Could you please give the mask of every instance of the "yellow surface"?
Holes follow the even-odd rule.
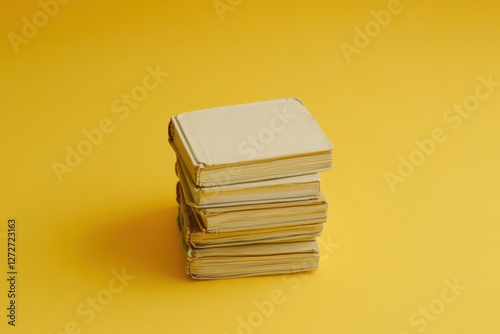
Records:
[[[2,156],[0,183],[1,283],[0,290],[1,333],[380,333],[400,334],[431,333],[498,333],[500,301],[499,153],[500,133],[500,42],[499,5],[494,1],[435,1],[423,0],[334,2],[221,0],[216,11],[213,1],[76,1],[49,7],[52,17],[40,13],[40,4],[36,0],[5,3],[1,13],[1,83],[0,144]],[[168,117],[188,110],[298,95],[305,102],[335,146],[333,171],[322,174],[322,187],[331,204],[322,242],[321,269],[313,274],[199,282],[185,277],[181,241],[176,229],[174,154],[166,142]],[[7,326],[7,219],[17,218],[17,327]],[[59,179],[53,167],[66,165],[67,147],[88,153],[81,161],[71,160]],[[448,109],[465,102],[473,112],[462,115]],[[85,144],[84,130],[94,134],[95,145]],[[122,102],[132,91],[140,101]],[[122,282],[114,277],[123,271],[129,276]],[[155,82],[147,71],[161,71]],[[359,31],[368,28],[370,36],[363,38]],[[107,131],[100,140],[95,128]],[[374,22],[373,10],[385,26]],[[485,86],[481,81],[489,78],[495,83]],[[39,28],[28,28],[35,18]],[[428,156],[415,143],[421,141]]]

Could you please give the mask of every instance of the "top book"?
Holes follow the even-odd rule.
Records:
[[[282,99],[206,109],[184,113],[172,117],[169,126],[169,141],[178,156],[184,163],[196,186],[201,187],[210,187],[310,174],[331,169],[331,153],[333,146],[320,128],[316,121],[299,99],[295,98]]]

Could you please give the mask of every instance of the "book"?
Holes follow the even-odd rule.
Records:
[[[183,237],[186,258],[185,267],[186,273],[191,277],[197,279],[218,279],[231,278],[278,274],[284,274],[314,270],[318,269],[319,261],[319,247],[316,239],[307,241],[251,244],[231,246],[204,248],[196,248],[185,242]],[[183,212],[179,212],[178,222],[182,231]]]
[[[328,202],[322,193],[317,199],[272,203],[250,204],[201,208],[197,207],[190,198],[190,194],[179,182],[177,186],[178,197],[181,192],[184,200],[187,205],[196,209],[196,213],[204,230],[208,232],[223,232],[275,227],[294,226],[307,224],[324,223],[327,219]]]
[[[323,223],[306,223],[298,225],[271,227],[221,232],[208,232],[204,227],[200,217],[195,208],[188,206],[185,202],[181,191],[178,200],[181,217],[179,229],[181,230],[185,243],[194,248],[224,247],[249,244],[264,243],[294,242],[301,241],[312,241],[321,234],[323,227]]]
[[[219,279],[244,277],[266,275],[287,274],[314,270],[318,270],[319,260],[319,249],[317,241],[296,242],[271,244],[262,244],[227,247],[196,249],[187,246],[186,251],[186,262],[185,266],[186,272],[190,277],[197,279]]]
[[[199,110],[180,114],[172,117],[169,126],[169,142],[184,165],[196,187],[212,187],[311,174],[331,169],[331,153],[333,146],[320,128],[316,121],[299,99],[295,98],[281,99]]]
[[[176,163],[176,173],[186,191],[190,193],[190,198],[193,206],[202,207],[228,206],[246,204],[251,204],[283,202],[312,199],[318,199],[320,192],[320,180],[318,174],[311,174],[261,181],[202,188],[195,185],[184,165],[179,159]]]

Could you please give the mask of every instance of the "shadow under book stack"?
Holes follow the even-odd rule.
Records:
[[[291,273],[318,269],[319,253],[317,238],[321,233],[327,218],[328,203],[320,190],[319,172],[331,169],[331,159],[332,145],[301,101],[295,98],[282,99],[187,112],[171,118],[169,126],[169,141],[177,156],[176,171],[179,181],[177,185],[177,200],[179,204],[178,223],[185,247],[187,275],[197,279],[213,279]]]

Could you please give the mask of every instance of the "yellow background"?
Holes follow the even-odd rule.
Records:
[[[292,1],[286,2],[221,0],[232,9],[219,16],[212,1],[78,1],[59,5],[59,11],[15,52],[8,36],[22,35],[23,17],[31,21],[42,7],[34,0],[4,4],[1,12],[0,211],[1,255],[0,328],[2,333],[63,333],[68,323],[75,323],[82,333],[222,333],[385,333],[498,333],[500,301],[499,152],[500,86],[455,130],[442,118],[446,111],[475,93],[479,75],[500,82],[500,40],[499,7],[496,1],[455,1],[401,0],[402,11],[378,31],[372,31],[369,45],[352,54],[349,63],[340,48],[342,42],[354,45],[355,27],[362,29],[374,19],[370,12],[388,9],[388,1]],[[167,142],[168,117],[189,110],[291,96],[300,97],[334,144],[334,170],[322,174],[322,188],[330,202],[329,220],[324,229],[321,268],[313,274],[285,277],[278,276],[199,282],[186,278],[181,240],[176,228],[174,155]],[[18,326],[7,326],[6,241],[7,218],[18,219]],[[53,162],[65,163],[67,145],[74,148],[85,138],[81,131],[97,128],[103,119],[110,119],[115,127],[60,183],[52,167]],[[392,191],[384,174],[398,172],[399,157],[407,158],[418,148],[414,141],[429,138],[435,128],[442,128],[447,139]],[[112,103],[142,83],[147,67],[170,73],[123,121],[111,108]],[[76,310],[90,298],[106,296],[114,270],[136,276],[90,321]],[[463,289],[453,302],[443,304],[441,295],[448,282],[457,281]],[[283,296],[268,315],[259,315],[258,303],[269,301],[273,291]],[[429,306],[440,312],[424,326],[410,318]],[[250,317],[258,327],[237,328]]]

